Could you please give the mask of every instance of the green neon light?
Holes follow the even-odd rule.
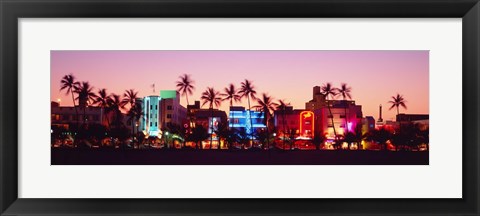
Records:
[[[164,99],[172,98],[176,98],[176,90],[161,90],[160,93],[160,97]]]

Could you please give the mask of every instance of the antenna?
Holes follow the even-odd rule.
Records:
[[[378,122],[383,122],[382,115],[382,106],[380,103],[379,108],[379,117]]]
[[[155,94],[155,84],[154,82],[151,86],[153,89],[153,94]]]

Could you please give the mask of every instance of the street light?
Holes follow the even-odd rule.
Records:
[[[168,149],[168,133],[169,135],[168,131],[166,132],[165,133],[165,144]]]

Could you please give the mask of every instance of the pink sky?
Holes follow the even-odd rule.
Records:
[[[352,98],[358,105],[362,105],[364,116],[373,116],[378,119],[378,107],[381,103],[384,108],[383,116],[385,120],[393,120],[396,114],[396,109],[388,110],[388,102],[395,93],[401,93],[407,101],[407,110],[401,109],[401,113],[429,114],[429,51],[423,51],[51,51],[51,101],[61,100],[61,105],[72,105],[71,96],[59,91],[61,78],[65,75],[72,74],[80,81],[87,81],[95,87],[95,93],[100,88],[106,88],[109,93],[123,94],[126,89],[135,89],[141,97],[153,94],[151,86],[155,82],[157,96],[159,91],[175,89],[175,83],[182,74],[190,74],[195,83],[196,88],[193,95],[188,97],[190,104],[199,99],[202,92],[209,86],[221,91],[231,83],[239,87],[241,82],[247,79],[252,80],[258,95],[265,92],[277,99],[283,99],[292,104],[295,109],[304,109],[306,101],[312,98],[312,87],[330,82],[336,87],[346,82],[352,89]],[[220,108],[228,111],[229,102],[225,101]],[[180,103],[186,107],[186,99],[182,96]],[[246,98],[239,105],[247,106]]]

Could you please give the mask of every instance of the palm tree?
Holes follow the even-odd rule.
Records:
[[[138,92],[135,92],[134,89],[129,89],[128,91],[127,89],[123,95],[123,97],[124,97],[122,101],[123,106],[129,104],[131,109],[133,106],[134,108],[136,100]]]
[[[230,109],[233,105],[233,102],[240,102],[241,100],[241,95],[237,93],[237,89],[235,88],[234,84],[230,84],[228,87],[224,88],[224,93],[219,94],[222,96],[223,96],[222,101],[230,100]],[[233,112],[232,119],[232,128],[235,121],[234,114]]]
[[[337,88],[337,91],[339,95],[341,95],[344,101],[345,117],[345,128],[347,129],[347,133],[349,132],[348,125],[347,107],[348,105],[346,99],[351,99],[351,87],[347,86],[347,84],[346,83],[342,83],[340,88]]]
[[[286,132],[286,125],[285,123],[286,109],[288,105],[289,107],[290,103],[288,103],[283,100],[278,100],[278,104],[276,108],[277,110],[281,110],[282,112],[282,116],[283,134],[283,148],[285,148],[286,142],[286,136],[285,138]]]
[[[180,80],[176,82],[177,90],[178,91],[183,95],[186,97],[187,105],[189,105],[188,96],[188,95],[192,95],[195,88],[193,84],[194,84],[194,82],[191,78],[190,75],[184,74],[178,78],[180,79]]]
[[[85,125],[87,120],[86,115],[86,108],[90,103],[94,101],[96,97],[97,97],[93,91],[93,87],[91,86],[90,86],[89,82],[82,82],[75,90],[78,95],[76,99],[79,101],[79,106],[83,108],[84,111],[83,116],[83,121]]]
[[[99,90],[97,95],[93,102],[94,105],[97,105],[102,108],[103,112],[104,112],[104,116],[108,115],[109,111],[110,113],[109,106],[109,101],[111,100],[111,96],[107,94],[107,92],[105,88]],[[105,117],[103,118],[105,118],[107,122],[107,126],[110,127],[110,123],[108,117],[109,116]]]
[[[182,76],[178,76],[180,80],[176,82],[177,91],[179,92],[186,97],[187,105],[187,109],[189,104],[188,95],[192,95],[195,88],[193,84],[194,84],[194,81],[192,80],[190,75],[184,74]],[[189,127],[191,127],[192,126],[191,113],[188,113],[189,123]]]
[[[128,120],[131,122],[132,130],[132,143],[133,143],[135,136],[135,126],[140,118],[143,116],[143,111],[141,107],[135,105],[131,107],[128,112],[127,115],[129,118]],[[135,121],[135,125],[134,123]]]
[[[250,102],[250,98],[252,99],[256,99],[256,93],[255,88],[252,83],[252,82],[246,79],[245,80],[245,81],[241,83],[241,87],[239,91],[238,90],[238,94],[240,94],[242,98],[245,97],[246,97],[248,101],[249,111],[250,113],[251,107]],[[251,129],[250,133],[251,139],[252,145],[253,143],[253,135],[252,137],[253,131],[253,125],[251,115],[251,113],[248,114],[250,114],[249,117]]]
[[[392,104],[392,106],[388,109],[390,110],[396,107],[397,111],[397,116],[399,113],[399,108],[400,106],[404,108],[405,109],[407,109],[406,103],[407,101],[402,97],[404,96],[397,93],[397,95],[396,96],[392,96],[392,100],[387,102]]]
[[[127,104],[130,105],[129,111],[126,113],[131,115],[129,119],[128,119],[130,123],[132,126],[132,131],[134,130],[135,112],[136,100],[138,92],[135,92],[134,89],[128,89],[130,90],[126,90],[124,94],[123,93],[122,107],[125,107]],[[132,132],[132,143],[133,141],[134,132]]]
[[[108,102],[110,111],[114,113],[113,124],[115,126],[120,126],[121,122],[121,118],[120,120],[121,114],[121,109],[123,108],[122,99],[120,95],[112,94]]]
[[[213,124],[213,108],[215,107],[219,107],[221,103],[222,99],[220,96],[220,94],[217,90],[216,92],[213,87],[208,87],[202,94],[201,98],[203,101],[202,106],[208,103],[209,104],[209,108],[211,111],[211,132],[210,149],[211,149],[213,142],[213,135],[214,131]]]
[[[332,87],[332,84],[330,83],[326,83],[321,87],[321,91],[327,100],[327,105],[329,112],[334,133],[335,139],[336,141],[337,137],[337,136],[333,118],[333,115],[331,111],[330,102],[329,98],[332,99],[337,95],[336,88]]]
[[[270,117],[271,117],[271,112],[275,111],[275,110],[278,105],[277,103],[273,102],[273,98],[265,93],[263,93],[261,98],[258,98],[257,101],[257,105],[252,108],[254,108],[258,109],[264,112],[264,122],[266,126],[267,138],[267,149],[269,149],[269,125],[268,125]]]
[[[76,115],[77,129],[79,120],[78,117],[78,113],[77,108],[75,104],[75,100],[74,93],[80,84],[78,81],[75,81],[75,77],[71,74],[64,76],[61,81],[61,86],[60,91],[65,90],[66,90],[66,95],[71,94],[72,98],[72,100]]]

